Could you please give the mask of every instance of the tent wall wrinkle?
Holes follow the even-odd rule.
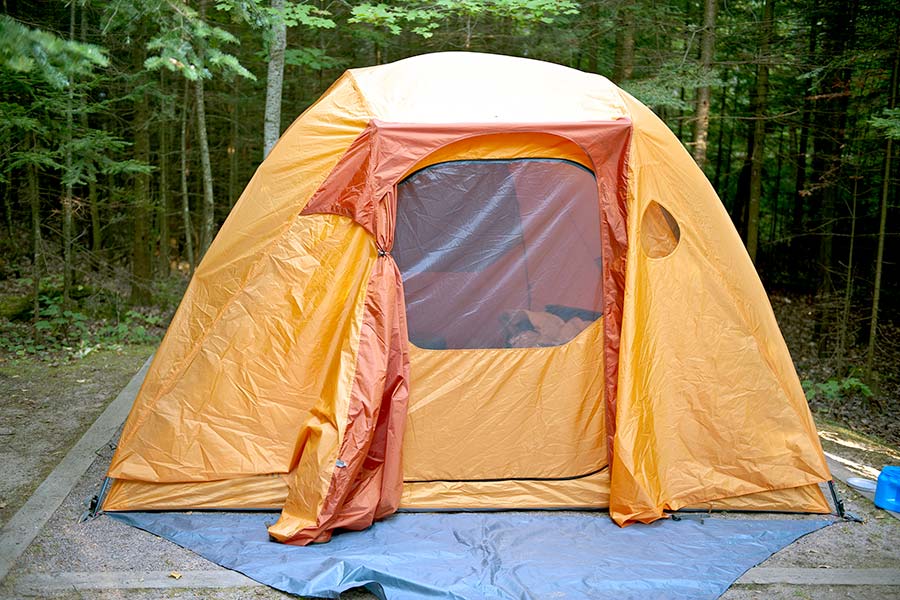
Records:
[[[202,308],[194,307],[177,315],[159,351],[126,427],[133,427],[131,434],[120,442],[110,468],[110,476],[117,479],[165,483],[201,482],[275,473],[288,473],[294,466],[306,435],[302,425],[310,419],[313,407],[324,397],[335,399],[349,392],[350,374],[343,373],[354,359],[366,282],[361,275],[377,254],[371,238],[363,229],[345,217],[330,215],[294,216],[290,230],[243,283],[240,290],[227,305],[219,309],[220,317],[206,328],[204,340],[179,379],[162,394],[156,367],[168,364],[172,353],[188,344],[180,329],[182,319]],[[161,393],[159,397],[145,395],[148,389]],[[137,416],[141,419],[141,426],[132,425]],[[209,293],[219,292],[214,285]],[[190,293],[184,302],[193,301]]]
[[[375,261],[370,279],[362,325],[353,387],[346,416],[346,428],[331,467],[309,461],[301,463],[290,485],[287,499],[279,521],[269,528],[269,532],[276,540],[297,545],[328,541],[334,528],[361,529],[370,526],[375,519],[394,512],[399,504],[402,485],[400,468],[402,439],[408,399],[409,363],[400,276],[392,258],[385,253]],[[307,480],[316,476],[310,470],[316,470],[319,476],[330,476],[328,491],[315,506],[311,501]],[[330,457],[330,452],[322,452],[309,445],[319,442],[313,438],[303,452]]]

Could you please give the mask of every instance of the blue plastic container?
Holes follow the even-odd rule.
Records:
[[[896,466],[885,466],[878,477],[874,503],[880,508],[893,511],[900,511],[900,467]]]

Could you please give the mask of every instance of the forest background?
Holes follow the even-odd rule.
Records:
[[[282,131],[346,69],[383,63],[426,52],[457,50],[499,53],[544,60],[607,76],[649,106],[667,123],[706,173],[740,233],[770,295],[812,405],[819,418],[833,419],[900,445],[900,288],[896,146],[899,136],[900,5],[894,0],[406,0],[391,2],[256,0],[3,0],[0,21],[0,361],[75,361],[98,349],[157,341],[168,322],[194,269],[250,177]]]

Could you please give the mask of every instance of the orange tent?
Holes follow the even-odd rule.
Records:
[[[399,509],[608,508],[615,522],[652,521],[685,507],[829,512],[818,484],[830,478],[806,400],[758,276],[713,189],[674,135],[652,112],[603,77],[529,59],[445,52],[347,72],[291,126],[254,176],[201,263],[146,377],[112,461],[104,510],[219,508],[283,510],[270,535],[295,545],[328,540],[335,528],[359,529]]]

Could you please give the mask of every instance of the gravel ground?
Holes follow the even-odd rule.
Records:
[[[0,460],[0,527],[16,512],[72,446],[138,370],[155,348],[148,346],[127,346],[119,349],[98,350],[77,361],[39,362],[31,360],[0,360]]]
[[[801,586],[777,584],[773,585],[759,585],[733,586],[719,600],[844,600],[848,599],[857,600],[889,600],[898,598],[898,588],[885,586],[869,586],[864,588],[857,586]]]
[[[59,572],[124,571],[157,571],[168,570],[182,572],[209,569],[211,563],[192,553],[140,530],[124,525],[102,516],[92,521],[81,523],[77,522],[85,508],[85,501],[97,493],[105,475],[105,470],[112,456],[112,446],[108,445],[98,450],[99,457],[52,517],[39,535],[19,560],[16,567],[9,575],[10,580],[25,571],[46,573]]]

